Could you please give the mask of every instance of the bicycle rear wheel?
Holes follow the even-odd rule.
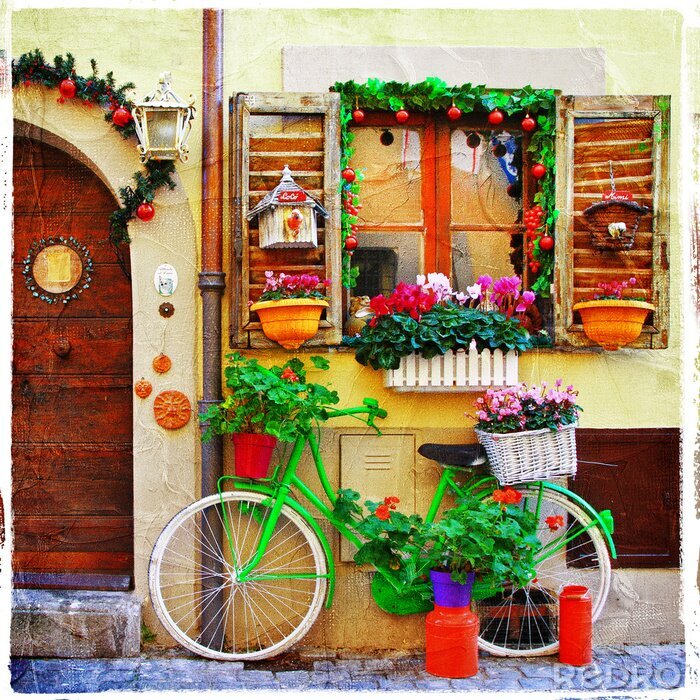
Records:
[[[149,568],[149,589],[156,614],[170,635],[183,646],[198,655],[219,660],[250,660],[268,658],[286,650],[306,634],[322,609],[327,585],[327,566],[321,542],[307,522],[291,507],[284,505],[264,555],[247,580],[238,580],[237,574],[253,557],[271,509],[268,495],[246,491],[232,491],[223,493],[223,504],[231,531],[230,547],[225,531],[221,500],[217,494],[201,499],[177,513],[160,535],[154,547]]]
[[[480,623],[479,647],[492,654],[500,656],[533,656],[553,654],[558,651],[558,592],[563,585],[574,584],[583,585],[590,589],[592,600],[592,615],[594,622],[602,611],[608,594],[610,582],[610,560],[606,542],[595,522],[579,505],[569,499],[566,495],[543,486],[533,484],[515,487],[523,493],[522,505],[538,515],[537,534],[543,546],[536,558],[536,576],[525,588],[507,589],[489,597],[473,601],[472,610],[478,615]]]

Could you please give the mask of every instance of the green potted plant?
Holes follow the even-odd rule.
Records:
[[[436,604],[445,607],[465,607],[469,605],[474,584],[486,590],[497,590],[507,583],[517,588],[525,587],[533,579],[535,567],[534,556],[541,544],[535,532],[537,520],[534,513],[521,507],[522,494],[511,487],[494,490],[490,496],[483,498],[468,495],[458,499],[456,506],[446,511],[439,521],[430,526],[427,536],[432,545],[428,551],[431,568],[430,575]]]
[[[311,338],[317,333],[322,310],[329,306],[324,290],[331,284],[329,280],[321,280],[318,276],[309,274],[289,275],[282,273],[275,275],[273,271],[265,271],[266,284],[258,301],[250,305],[250,310],[257,313],[266,336],[286,349],[297,349],[302,343]]]
[[[558,378],[552,388],[544,381],[540,387],[525,385],[488,390],[475,401],[477,423],[474,428],[478,439],[485,448],[489,462],[489,468],[502,484],[525,482],[562,476],[574,476],[577,468],[575,433],[579,413],[582,409],[576,402],[578,392],[570,385],[562,389],[562,380]]]
[[[490,276],[483,276],[463,293],[453,291],[446,275],[432,273],[427,276],[419,276],[415,284],[400,282],[390,296],[378,295],[370,300],[370,308],[374,315],[358,335],[344,337],[344,344],[355,349],[356,360],[361,364],[388,371],[386,383],[390,386],[481,386],[495,384],[513,384],[517,382],[517,352],[529,349],[534,343],[532,333],[541,330],[541,319],[534,306],[535,294],[530,291],[520,292],[521,279],[517,276],[505,277],[495,281]],[[478,354],[486,352],[491,354],[486,363]],[[483,365],[490,368],[484,377]]]
[[[326,409],[340,400],[337,393],[320,384],[307,382],[305,364],[296,357],[280,366],[264,368],[256,359],[246,358],[236,352],[226,356],[228,361],[224,373],[228,394],[221,403],[211,407],[199,417],[208,424],[201,439],[208,440],[214,435],[232,434],[235,452],[235,472],[237,476],[252,478],[264,478],[267,474],[273,449],[279,440],[292,442],[301,434],[308,432],[319,422],[326,418]],[[329,364],[324,358],[312,356],[311,361],[316,369],[328,370]]]
[[[632,277],[625,281],[614,280],[608,283],[598,283],[598,290],[594,295],[593,300],[577,302],[572,309],[579,312],[586,336],[607,350],[615,350],[636,340],[641,333],[644,322],[649,314],[655,307],[646,301],[646,297],[642,296],[637,297],[625,296],[625,290],[636,285],[637,279]]]
[[[476,580],[481,587],[498,590],[505,581],[522,588],[534,577],[534,554],[541,544],[535,533],[536,519],[534,514],[518,505],[523,497],[514,488],[498,489],[481,500],[474,496],[464,496],[436,522],[426,522],[416,514],[407,515],[397,510],[398,498],[390,496],[379,502],[365,501],[366,511],[358,502],[359,494],[351,490],[339,490],[334,514],[354,528],[365,540],[354,556],[356,564],[372,564],[392,588],[382,588],[395,600],[386,602],[386,609],[396,606],[395,612],[401,612],[400,606],[405,605],[416,611],[416,596],[425,598],[424,610],[430,610],[433,595],[436,604],[446,607],[465,607],[469,604],[472,586]],[[429,576],[432,590],[427,582]]]

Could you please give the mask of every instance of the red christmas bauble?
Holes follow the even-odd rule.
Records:
[[[547,171],[544,165],[540,164],[541,163],[537,163],[532,166],[531,171],[532,176],[537,179],[541,179],[546,175]]]
[[[348,167],[344,169],[341,173],[342,178],[347,182],[350,183],[354,182],[356,178],[356,174],[354,170]]]
[[[365,114],[362,110],[358,108],[358,109],[354,110],[352,114],[352,116],[353,120],[357,123],[361,123],[364,119],[365,118]]]
[[[76,85],[74,81],[70,79],[64,79],[59,85],[59,91],[62,97],[67,98],[72,98],[76,95],[77,89]]]
[[[524,131],[529,132],[535,128],[536,124],[535,120],[528,114],[521,122],[521,126]]]
[[[344,245],[345,250],[351,251],[357,248],[358,242],[356,236],[350,235],[345,238]]]
[[[447,116],[449,120],[455,121],[459,119],[462,115],[462,111],[453,104],[447,111]]]
[[[399,123],[405,123],[409,118],[409,112],[404,109],[399,109],[395,114],[396,121]]]
[[[357,208],[352,205],[347,205],[346,207],[346,211],[349,215],[353,216],[357,216],[358,212]]]
[[[547,251],[551,250],[554,246],[554,240],[550,235],[545,235],[540,238],[539,245],[540,249]]]
[[[112,120],[115,125],[123,127],[127,125],[131,121],[132,117],[130,111],[123,107],[119,107],[112,113]]]
[[[144,202],[139,205],[137,209],[136,214],[138,218],[145,222],[149,221],[153,219],[155,214],[155,208],[150,202]]]
[[[501,124],[504,120],[505,116],[501,110],[495,109],[489,113],[488,118],[488,122],[492,125],[496,125]]]

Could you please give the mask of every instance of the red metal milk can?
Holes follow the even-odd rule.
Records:
[[[444,607],[436,605],[426,618],[426,671],[433,675],[446,678],[463,678],[475,675],[478,671],[478,642],[479,624],[478,617],[467,607]]]
[[[585,665],[592,662],[592,601],[590,593],[587,587],[579,585],[567,585],[561,591],[559,597],[560,608],[559,617],[559,659],[561,663],[577,666]]]

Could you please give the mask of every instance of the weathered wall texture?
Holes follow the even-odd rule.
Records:
[[[603,54],[607,93],[672,94],[671,199],[671,270],[681,270],[678,179],[680,159],[679,125],[681,17],[672,12],[590,11],[485,11],[323,10],[293,11],[275,10],[227,10],[225,21],[225,96],[238,91],[282,90],[282,48],[287,45],[460,46],[464,45],[570,48],[594,54],[596,70]],[[131,224],[134,312],[134,376],[153,379],[149,363],[161,351],[174,359],[172,372],[154,381],[155,389],[178,388],[187,394],[196,408],[200,382],[197,372],[200,337],[196,283],[199,250],[201,146],[201,120],[194,121],[190,163],[177,166],[181,187],[156,197],[157,216],[150,224]],[[137,98],[153,89],[161,71],[172,71],[175,91],[184,96],[192,92],[201,107],[201,15],[198,10],[170,11],[119,9],[27,9],[13,14],[13,56],[39,46],[50,61],[55,54],[70,51],[78,58],[77,72],[89,73],[89,59],[95,57],[103,74],[112,69],[118,82],[133,81]],[[585,427],[663,427],[680,425],[680,304],[672,304],[670,347],[663,351],[580,352],[536,351],[521,357],[521,378],[529,383],[561,377],[579,387]],[[198,494],[198,432],[194,419],[185,429],[170,434],[155,426],[149,405],[135,398],[134,423],[136,591],[147,597],[147,560],[154,539],[172,514]],[[386,432],[416,432],[416,442],[472,440],[464,413],[471,405],[470,394],[431,395],[394,394],[384,388],[381,374],[359,366],[350,353],[331,350],[332,379],[344,405],[358,404],[366,396],[374,396],[387,409]],[[341,564],[334,609],[324,612],[306,642],[313,645],[416,648],[422,645],[422,618],[392,618],[377,609],[369,597],[369,575]],[[112,132],[97,111],[70,104],[57,105],[54,97],[37,88],[20,88],[15,95],[17,118],[44,127],[74,144],[96,164],[113,191],[127,183],[138,165],[135,148]],[[678,572],[626,570],[605,614],[609,624],[598,628],[607,641],[678,641],[682,636],[677,604]],[[166,322],[156,312],[160,300],[152,285],[153,270],[162,261],[177,266],[181,285],[173,298],[176,314]],[[417,464],[416,497],[419,512],[424,512],[435,467],[419,460]],[[342,421],[339,430],[328,432],[325,453],[333,479],[339,479],[338,449]],[[643,624],[653,603],[643,591],[659,594],[652,624]],[[672,274],[671,299],[680,299],[682,275]],[[281,351],[264,354],[266,362],[284,361],[288,355]],[[348,50],[346,79],[354,78],[353,49]],[[148,627],[158,629],[148,603],[143,610]],[[227,340],[228,298],[224,297],[224,336]],[[397,482],[410,476],[403,470],[392,476]]]

